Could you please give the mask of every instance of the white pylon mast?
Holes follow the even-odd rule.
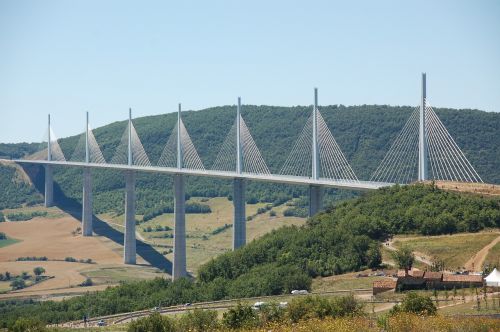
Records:
[[[177,133],[177,168],[180,169],[182,168],[182,154],[181,135],[181,103],[179,103],[178,106],[178,114]]]
[[[89,114],[90,113],[86,112],[86,128],[85,137],[86,141],[85,148],[85,162],[88,163],[90,162],[90,156],[89,137]]]
[[[52,157],[51,159],[51,121],[50,114],[48,114],[48,136],[47,149],[48,153],[47,158],[48,161],[51,161]]]
[[[314,100],[313,113],[312,144],[312,178],[318,181],[319,177],[319,154],[318,143],[317,120],[318,97],[318,89],[314,87]]]
[[[422,73],[421,92],[420,118],[419,129],[419,160],[418,177],[419,181],[424,181],[428,179],[428,152],[427,141],[426,118],[426,73]]]
[[[241,97],[238,97],[237,111],[236,120],[236,155],[237,159],[236,168],[237,173],[240,174],[242,173],[242,158],[243,156],[241,142],[240,118],[241,117],[240,113],[241,111]]]
[[[132,112],[130,107],[129,109],[129,113],[128,132],[128,165],[131,166],[132,164],[132,122]]]

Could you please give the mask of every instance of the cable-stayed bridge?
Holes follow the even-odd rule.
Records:
[[[309,216],[314,215],[322,209],[323,189],[329,187],[357,190],[372,190],[398,183],[407,183],[431,179],[473,182],[483,182],[479,176],[437,116],[426,97],[426,76],[422,73],[422,92],[420,104],[413,112],[369,181],[359,180],[322,116],[318,104],[318,91],[314,89],[314,102],[311,113],[278,174],[271,173],[241,114],[241,101],[238,97],[235,120],[222,145],[213,165],[205,167],[182,120],[180,103],[176,124],[157,162],[152,162],[148,156],[135,129],[130,110],[128,123],[113,157],[106,161],[90,126],[87,112],[85,131],[80,137],[72,155],[66,158],[51,127],[49,114],[46,147],[32,158],[14,161],[21,164],[39,164],[45,167],[45,206],[53,206],[53,165],[83,168],[82,236],[92,236],[92,169],[112,169],[125,172],[125,218],[124,263],[136,264],[135,213],[135,184],[137,172],[167,173],[174,176],[174,248],[173,279],[186,275],[185,192],[185,175],[232,179],[234,188],[233,249],[239,248],[246,243],[245,186],[247,180],[303,185],[309,186]]]

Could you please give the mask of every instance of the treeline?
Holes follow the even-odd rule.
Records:
[[[35,211],[31,212],[25,212],[11,213],[7,214],[7,218],[11,221],[27,221],[32,219],[36,217],[43,217],[47,215],[47,211]]]
[[[368,193],[360,198],[344,202],[312,220],[311,223],[336,223],[350,227],[354,232],[365,234],[374,239],[382,240],[393,234],[403,234],[416,233],[424,235],[452,234],[458,232],[476,232],[489,227],[500,227],[500,199],[484,197],[470,194],[462,194],[439,190],[433,185],[416,184],[408,186],[393,186]]]
[[[169,203],[152,210],[143,215],[143,222],[148,221],[162,214],[167,213],[174,213],[173,201]],[[211,209],[208,205],[197,202],[186,202],[185,207],[185,212],[189,214],[199,214],[212,213]]]

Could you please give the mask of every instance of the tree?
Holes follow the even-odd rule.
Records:
[[[223,318],[222,321],[223,325],[231,329],[238,329],[244,327],[254,327],[258,323],[258,319],[257,315],[253,309],[249,306],[243,305],[239,302],[236,307],[233,307],[223,314]]]
[[[401,312],[418,314],[419,315],[435,315],[437,312],[437,307],[432,301],[430,297],[424,295],[420,295],[415,292],[409,292],[401,304],[396,306],[391,309],[391,314],[395,314]]]
[[[369,268],[375,268],[379,266],[382,262],[382,256],[380,250],[379,244],[377,243],[371,243],[367,251],[367,264]]]
[[[47,330],[44,323],[38,319],[34,318],[19,317],[15,322],[13,326],[8,330],[15,332],[40,332],[47,331]]]
[[[10,285],[12,289],[13,290],[17,290],[22,289],[26,287],[26,285],[25,281],[21,278],[17,278],[13,280]]]
[[[34,274],[37,276],[39,276],[45,273],[47,271],[42,267],[35,267],[33,270]]]
[[[415,257],[410,247],[405,245],[403,245],[400,249],[393,252],[392,255],[393,259],[395,260],[397,264],[399,269],[405,269],[405,271],[411,270],[412,267],[415,259]]]

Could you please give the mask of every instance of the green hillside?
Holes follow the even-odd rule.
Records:
[[[359,178],[368,179],[380,162],[411,113],[411,107],[400,107],[368,105],[346,107],[334,105],[322,107],[321,111],[328,125]],[[436,112],[485,182],[500,183],[500,136],[497,131],[500,126],[500,114],[469,110],[436,109]],[[311,112],[311,107],[279,107],[244,105],[242,114],[271,171],[278,172]],[[210,168],[234,120],[235,106],[224,106],[197,111],[183,112],[183,120],[206,167]],[[176,120],[176,114],[168,114],[138,118],[133,121],[153,165],[157,162]],[[138,213],[144,213],[160,205],[172,204],[171,179],[168,175],[141,174],[138,178]],[[112,209],[120,212],[123,204],[123,177],[118,171],[96,171],[94,179],[95,193],[95,213]],[[271,202],[289,197],[305,195],[305,187],[253,183],[249,183],[246,195],[249,201],[257,200]],[[195,196],[226,196],[232,193],[231,181],[190,177],[187,182],[187,194]],[[107,160],[112,158],[126,125],[126,121],[121,121],[93,130]],[[60,168],[55,171],[55,178],[63,194],[78,201],[81,197],[81,170]],[[0,145],[0,155],[18,156],[22,151],[31,152],[32,146],[5,145]],[[71,156],[79,136],[60,139],[60,144],[67,158]],[[331,191],[328,199],[353,196],[352,192]]]
[[[58,302],[10,301],[0,302],[0,327],[10,326],[18,317],[28,315],[52,323],[81,318],[84,313],[94,316],[151,308],[161,302],[163,306],[192,302],[287,293],[293,289],[310,289],[312,277],[326,276],[378,266],[381,262],[380,242],[392,235],[401,233],[442,234],[460,231],[477,231],[486,227],[500,227],[500,200],[496,198],[483,198],[479,196],[446,192],[429,185],[420,185],[396,186],[375,191],[345,202],[312,218],[302,227],[284,227],[269,233],[237,250],[219,256],[199,268],[197,279],[181,279],[174,282],[162,279],[129,283],[100,292],[89,292],[85,295]]]

